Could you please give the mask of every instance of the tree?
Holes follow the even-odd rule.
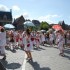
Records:
[[[42,30],[48,30],[50,26],[47,22],[41,22],[40,26],[40,30],[44,29]]]
[[[69,30],[70,28],[70,26],[64,23],[66,22],[62,21],[61,21],[57,24],[60,24],[64,30]]]

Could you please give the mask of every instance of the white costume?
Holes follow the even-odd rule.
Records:
[[[53,34],[50,34],[49,37],[49,42],[51,46],[53,46],[53,42],[54,38]]]
[[[48,40],[53,41],[54,39],[54,38],[53,34],[50,34],[49,37],[50,39]]]
[[[24,46],[26,42],[25,37],[26,35],[24,31],[22,34],[22,42],[23,46]]]
[[[39,47],[40,43],[40,34],[36,34],[36,46]]]
[[[62,52],[62,51],[64,48],[63,49],[64,39],[63,37],[60,33],[57,38],[58,48],[60,51],[61,54]]]
[[[41,34],[41,41],[44,42],[45,41],[45,37],[44,34]]]
[[[29,37],[27,41],[27,35],[25,38],[24,50],[27,51],[31,51],[33,49],[33,45],[31,41],[31,37],[30,39]],[[29,47],[26,45],[30,44]]]
[[[70,44],[70,34],[68,32],[66,38],[67,36],[67,44]]]
[[[0,32],[0,48],[1,54],[5,54],[5,50],[6,42],[6,32]]]
[[[36,44],[35,39],[35,35],[36,37],[35,33],[31,33],[31,40],[33,45],[35,45]]]
[[[20,46],[23,44],[22,39],[23,38],[22,33],[19,33],[19,42],[18,42]]]

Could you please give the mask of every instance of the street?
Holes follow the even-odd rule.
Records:
[[[34,50],[32,50],[32,53],[33,61],[27,61],[26,59],[26,55],[24,51],[20,49],[18,49],[15,51],[6,50],[6,53],[7,57],[6,61],[4,61],[0,60],[4,66],[5,66],[6,70],[70,70],[70,48],[65,48],[64,53],[65,54],[64,57],[60,56],[59,53],[59,49],[57,49],[57,46],[51,47],[48,45],[46,46],[40,46],[40,48],[38,49],[34,48]]]

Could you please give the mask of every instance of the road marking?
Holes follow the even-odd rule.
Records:
[[[22,70],[25,70],[26,61],[27,55],[25,53],[24,62],[23,60]]]

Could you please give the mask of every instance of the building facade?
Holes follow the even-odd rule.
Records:
[[[14,25],[16,30],[24,30],[24,24],[23,24],[25,21],[24,17],[21,15],[21,16],[15,19],[13,23],[13,25]]]
[[[10,12],[4,11],[0,11],[0,26],[4,26],[6,24],[11,24],[12,22],[12,13],[10,9]]]

